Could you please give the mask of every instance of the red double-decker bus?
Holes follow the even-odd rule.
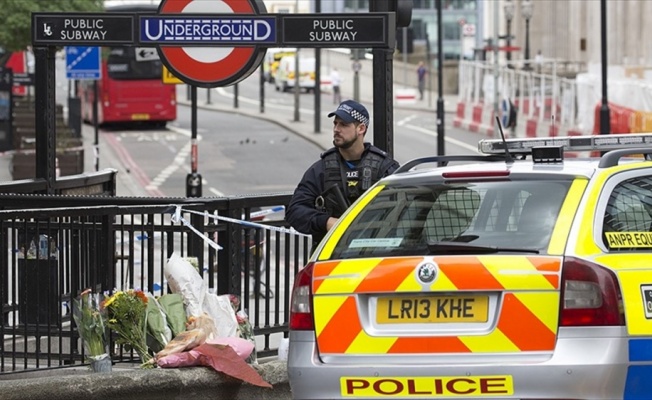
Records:
[[[115,46],[102,48],[102,59],[101,63],[102,73],[101,79],[97,80],[98,100],[98,125],[105,125],[113,123],[142,122],[163,128],[167,122],[175,120],[177,115],[176,86],[163,83],[162,63],[158,57],[156,49],[131,46]],[[81,111],[84,122],[93,123],[94,80],[83,80],[78,83],[78,96],[81,100]],[[152,12],[158,8],[154,5],[123,5],[116,7],[105,7],[108,12]]]

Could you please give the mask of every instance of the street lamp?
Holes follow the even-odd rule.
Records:
[[[511,22],[514,16],[514,4],[512,0],[506,0],[504,6],[504,12],[507,23],[506,26],[506,45],[507,47],[506,58],[508,62],[508,67],[510,67],[512,57],[510,48],[511,42]]]
[[[529,61],[530,57],[529,34],[529,22],[532,17],[533,13],[533,5],[531,0],[524,0],[521,5],[521,13],[526,22],[525,41],[525,52],[524,56],[525,56],[524,70],[530,70],[530,65]]]

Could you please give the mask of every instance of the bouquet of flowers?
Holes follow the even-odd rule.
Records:
[[[103,307],[106,309],[107,317],[107,324],[110,329],[116,333],[118,337],[116,343],[125,346],[128,350],[132,349],[137,352],[140,357],[144,367],[153,366],[151,362],[152,356],[149,352],[147,344],[147,305],[148,299],[145,293],[139,290],[130,289],[126,291],[118,291],[104,301]]]
[[[107,354],[106,315],[104,311],[101,307],[101,298],[99,293],[92,293],[92,289],[87,289],[81,293],[79,297],[73,300],[73,317],[77,327],[80,336],[83,341],[85,350],[89,358],[100,356]]]

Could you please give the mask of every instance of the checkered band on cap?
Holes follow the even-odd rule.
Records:
[[[350,113],[351,116],[358,121],[368,126],[369,124],[369,118],[364,115],[360,112],[354,109],[352,109]]]

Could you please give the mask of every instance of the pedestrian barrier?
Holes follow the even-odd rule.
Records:
[[[454,126],[463,128],[489,136],[494,135],[494,108],[498,108],[498,100],[510,99],[517,108],[517,123],[515,128],[504,131],[508,137],[542,137],[598,134],[600,130],[600,118],[601,100],[598,96],[600,80],[595,73],[576,71],[572,78],[558,74],[564,68],[556,68],[556,64],[563,65],[561,61],[549,60],[550,66],[542,69],[545,73],[529,70],[517,69],[482,61],[460,61],[459,85],[460,89]],[[609,89],[610,133],[644,132],[652,130],[652,103],[647,100],[651,95],[649,86],[644,81],[629,79],[609,79]]]
[[[13,372],[84,365],[86,361],[76,328],[70,316],[71,299],[87,288],[102,291],[140,289],[160,295],[170,292],[163,276],[167,258],[175,251],[182,257],[196,257],[209,291],[219,294],[233,294],[240,297],[242,306],[248,313],[258,344],[258,358],[276,356],[279,342],[287,336],[290,293],[295,274],[309,257],[310,239],[291,230],[279,212],[289,201],[291,194],[221,198],[146,198],[43,196],[0,194],[0,225],[2,229],[0,244],[6,255],[0,259],[3,322],[0,328],[4,341],[0,354],[0,363],[4,366],[0,375]],[[261,256],[265,285],[257,286],[262,278],[257,274],[243,274],[252,254],[246,245],[253,239],[256,243],[265,241]],[[110,351],[114,362],[138,360],[138,355],[111,342]],[[269,217],[253,222],[262,215]]]
[[[396,89],[395,100],[397,104],[415,104],[417,101],[417,92],[413,89]]]
[[[630,108],[624,107],[609,103],[608,105],[609,109],[610,131],[612,133],[625,133],[642,132],[638,127],[642,126],[642,113],[638,113],[641,117],[637,117],[637,111]],[[595,107],[595,114],[593,130],[593,134],[599,134],[601,130],[600,127],[600,116],[602,105],[598,103]]]

